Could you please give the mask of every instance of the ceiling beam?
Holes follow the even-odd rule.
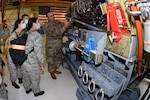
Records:
[[[47,1],[49,0],[27,0],[23,3],[25,3],[25,5],[32,6],[38,6],[36,5],[45,6],[55,6],[66,7],[70,7],[72,3],[71,1],[66,1],[52,0]]]

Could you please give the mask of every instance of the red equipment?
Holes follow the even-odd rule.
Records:
[[[127,23],[125,17],[125,16],[121,7],[119,3],[117,2],[113,2],[115,3],[111,3],[107,5],[107,31],[110,31],[110,27],[112,31],[112,40],[113,38],[115,42],[117,42],[122,38],[122,34],[130,34],[128,30],[127,29]]]

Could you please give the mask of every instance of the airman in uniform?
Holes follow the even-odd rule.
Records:
[[[21,66],[15,65],[11,57],[9,51],[7,56],[8,60],[8,66],[10,73],[10,79],[12,83],[12,87],[13,86],[18,89],[19,87],[20,89],[19,85],[17,85],[16,81],[18,77],[19,83],[22,83],[22,77]],[[16,20],[14,28],[11,35],[10,36],[8,44],[8,49],[12,48],[10,44],[11,41],[18,38],[20,35],[21,37],[21,34],[25,33],[22,31],[26,26],[23,21],[22,19],[17,19],[19,20]]]
[[[62,34],[65,30],[67,28],[71,25],[72,21],[73,20],[69,20],[69,21],[65,23],[55,20],[54,14],[52,12],[48,12],[46,15],[48,19],[48,21],[49,22],[45,23],[44,28],[44,33],[46,33],[46,58],[48,65],[48,71],[53,79],[57,79],[56,78],[55,74],[61,74],[61,72],[57,70],[61,64],[62,62],[62,49],[61,51],[62,43]]]
[[[37,31],[40,27],[40,23],[39,23],[37,18],[29,18],[28,24],[27,26],[27,30],[28,38],[26,44],[26,49],[25,51],[27,55],[28,53],[28,57],[27,59],[22,65],[23,81],[23,85],[27,94],[28,94],[32,91],[34,94],[34,96],[39,96],[44,94],[45,92],[40,90],[40,73],[43,73],[44,69],[44,55],[42,45],[42,37],[38,31]]]

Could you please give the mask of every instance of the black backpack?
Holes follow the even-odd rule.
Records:
[[[9,51],[11,58],[14,64],[17,65],[21,66],[27,58],[27,56],[29,55],[25,54],[25,50],[19,50],[10,48]],[[17,38],[11,41],[10,42],[10,46],[11,44],[20,45],[24,45],[25,47],[27,39],[28,35],[29,34],[22,34],[21,36],[17,36]]]

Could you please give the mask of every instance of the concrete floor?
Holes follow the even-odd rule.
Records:
[[[33,93],[31,92],[30,94],[26,94],[24,89],[21,83],[20,85],[19,83],[20,89],[15,89],[11,84],[9,77],[9,73],[7,69],[5,70],[5,74],[4,81],[8,86],[6,87],[8,91],[8,97],[9,99],[7,100],[77,100],[76,94],[76,90],[78,86],[75,81],[70,72],[70,71],[64,68],[60,67],[60,69],[58,70],[62,71],[62,73],[61,75],[57,75],[57,80],[54,80],[52,79],[47,71],[47,67],[45,70],[45,72],[42,76],[41,74],[41,83],[40,81],[41,90],[44,90],[45,92],[45,94],[41,96],[37,97],[34,97]],[[18,81],[17,82],[18,84]]]

